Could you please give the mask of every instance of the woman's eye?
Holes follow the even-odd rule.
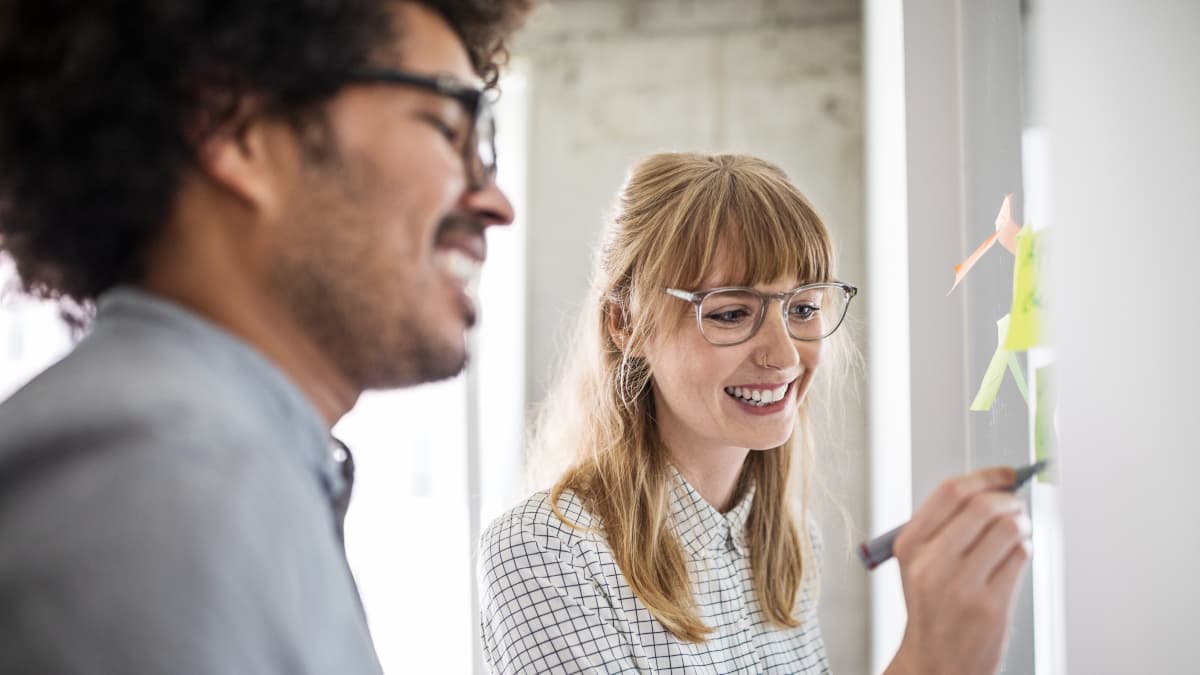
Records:
[[[820,311],[819,307],[812,305],[799,304],[791,307],[790,312],[791,319],[809,320]]]
[[[727,324],[738,323],[745,320],[750,317],[750,313],[743,308],[731,308],[710,312],[704,316],[706,319]]]

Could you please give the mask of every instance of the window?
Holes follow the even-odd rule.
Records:
[[[70,334],[53,303],[36,301],[16,294],[18,284],[14,263],[6,256],[0,254],[0,401],[4,400],[33,377],[67,353],[71,345]]]

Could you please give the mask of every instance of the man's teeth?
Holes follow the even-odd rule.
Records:
[[[478,277],[481,267],[479,262],[459,249],[450,248],[438,250],[435,254],[435,261],[438,266],[451,274],[461,282],[464,287],[470,287]]]
[[[788,388],[788,384],[783,384],[776,388],[772,389],[753,389],[742,387],[725,387],[726,393],[745,402],[753,404],[761,407],[783,400]]]

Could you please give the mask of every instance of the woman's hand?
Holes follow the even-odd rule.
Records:
[[[899,562],[908,615],[905,633],[900,648],[885,675],[931,675],[950,672],[956,675],[995,674],[1004,652],[1016,586],[1029,553],[1027,539],[1031,528],[1022,501],[1007,490],[1016,479],[1012,468],[996,466],[945,481],[922,505],[895,541],[894,552]]]

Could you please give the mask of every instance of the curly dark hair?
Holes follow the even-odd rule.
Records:
[[[24,292],[83,308],[113,285],[137,280],[143,272],[145,252],[162,227],[195,144],[184,129],[203,119],[211,129],[228,119],[241,99],[252,95],[270,112],[301,125],[344,85],[343,75],[393,39],[390,0],[0,0],[0,246],[14,258]],[[464,42],[477,74],[492,87],[507,56],[506,40],[526,16],[534,0],[416,0],[443,16]]]

